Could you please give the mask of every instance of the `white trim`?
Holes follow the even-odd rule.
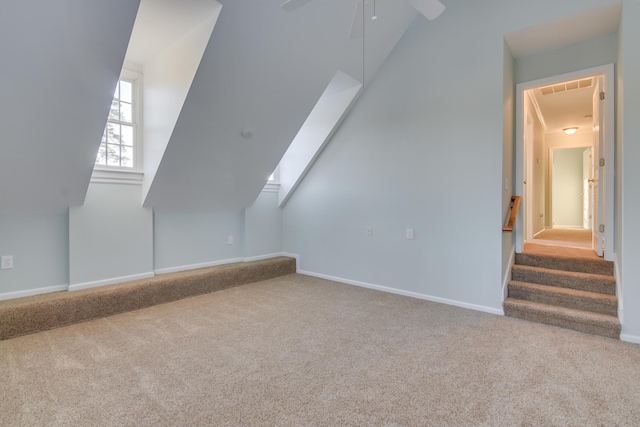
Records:
[[[111,169],[105,169],[96,167],[93,172],[91,178],[91,183],[115,184],[134,185],[142,185],[143,177],[144,173],[134,171],[118,169],[119,170]]]
[[[243,258],[243,262],[250,262],[263,260],[270,259],[283,256],[288,256],[281,252],[280,253],[276,253],[260,255],[259,256],[247,257]]]
[[[156,275],[197,269],[211,267],[233,263],[248,262],[263,260],[284,256],[294,257],[292,255],[281,252],[279,253],[266,254],[257,256],[240,258],[235,258],[194,264],[158,269],[154,270]]]
[[[614,166],[605,169],[606,196],[605,207],[605,244],[604,259],[611,261],[613,257],[613,232],[615,221],[613,217],[613,205],[614,201],[613,182],[615,162],[614,152],[615,104],[614,106],[615,93],[614,86],[615,72],[614,63],[605,65],[521,83],[516,84],[516,119],[515,176],[514,195],[523,197],[524,147],[523,141],[524,123],[524,94],[526,90],[561,82],[599,75],[605,75],[605,90],[607,94],[605,102],[605,131],[607,164]],[[523,210],[519,211],[515,229],[516,245],[516,251],[522,251],[524,246],[523,225]]]
[[[7,300],[14,299],[31,296],[68,290],[69,285],[64,285],[52,286],[33,289],[21,291],[8,292],[4,293],[0,293],[0,300]]]
[[[512,249],[508,265],[508,270],[503,273],[505,278],[502,285],[502,292],[503,302],[508,296],[508,284],[512,278],[512,270],[515,263],[515,250],[512,246]]]
[[[278,193],[280,188],[280,184],[279,183],[271,182],[267,182],[261,191],[264,192],[273,192]]]
[[[221,260],[202,263],[187,265],[166,268],[156,269],[154,270],[155,274],[164,274],[183,271],[191,270],[216,266],[234,263],[242,262],[245,260],[242,258],[233,258],[231,259]]]
[[[504,315],[503,310],[489,307],[472,304],[464,302],[437,297],[419,293],[413,292],[357,281],[306,271],[300,270],[297,272],[301,274],[324,279],[356,286],[404,296],[440,303],[498,315]]]
[[[618,320],[622,323],[624,319],[623,298],[622,284],[620,268],[620,264],[618,259],[618,255],[616,252],[614,255],[614,275],[616,282],[616,296],[618,300]]]
[[[300,255],[286,252],[284,252],[283,251],[282,256],[290,257],[296,259],[296,272],[299,273],[301,272],[300,265]]]
[[[621,334],[620,336],[620,340],[623,341],[638,344],[640,344],[640,336],[631,335],[629,334]]]
[[[149,278],[155,276],[154,272],[146,272],[148,273],[135,274],[137,275],[123,276],[114,278],[95,281],[71,285],[68,288],[69,291],[74,291],[104,286],[118,283]]]
[[[536,113],[537,117],[545,131],[548,129],[540,108],[539,104],[536,97],[527,92],[528,97],[532,104]]]

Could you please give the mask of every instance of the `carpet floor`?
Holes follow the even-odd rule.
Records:
[[[632,344],[508,318],[294,274],[0,342],[0,426],[388,426],[639,425],[640,413],[640,346]]]
[[[579,247],[588,249],[592,247],[592,234],[591,230],[577,229],[571,229],[553,228],[551,229],[547,229],[537,234],[530,242],[536,244],[557,245]]]
[[[553,245],[530,243],[526,243],[524,246],[524,253],[534,254],[539,255],[554,256],[578,258],[584,258],[596,260],[602,259],[591,249],[572,247],[557,245]]]

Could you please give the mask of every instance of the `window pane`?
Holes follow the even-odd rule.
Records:
[[[115,100],[113,100],[111,106],[109,114],[109,119],[112,120],[119,120],[120,115],[119,110],[119,102]]]
[[[119,98],[119,94],[120,82],[118,82],[116,86],[116,89],[115,89],[113,98],[117,99]]]
[[[134,139],[133,138],[133,127],[131,126],[125,125],[121,125],[121,142],[124,146],[125,145],[133,146]]]
[[[96,164],[102,165],[106,165],[106,147],[104,143],[101,143],[100,147],[99,148],[96,160]]]
[[[114,166],[120,166],[120,145],[108,144],[106,145],[107,151],[107,165]]]
[[[122,102],[120,104],[120,119],[121,121],[131,123],[132,121],[132,106],[133,105]]]
[[[125,146],[121,146],[121,166],[124,167],[133,167],[133,147]]]
[[[108,123],[107,126],[107,142],[113,144],[120,144],[120,124]]]
[[[132,84],[131,82],[123,81],[121,80],[119,84],[120,88],[120,100],[125,102],[132,103]]]

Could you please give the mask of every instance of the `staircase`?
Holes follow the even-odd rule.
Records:
[[[505,315],[522,319],[561,327],[586,333],[619,339],[621,326],[617,316],[618,302],[615,292],[616,288],[612,262],[596,259],[524,253],[517,253],[512,271],[512,279],[508,285],[508,296],[504,302]]]

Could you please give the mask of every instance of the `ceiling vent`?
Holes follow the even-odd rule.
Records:
[[[589,79],[584,79],[566,82],[554,85],[543,87],[540,89],[542,94],[545,95],[556,93],[564,92],[577,89],[590,88],[593,84],[593,78],[587,78]]]

